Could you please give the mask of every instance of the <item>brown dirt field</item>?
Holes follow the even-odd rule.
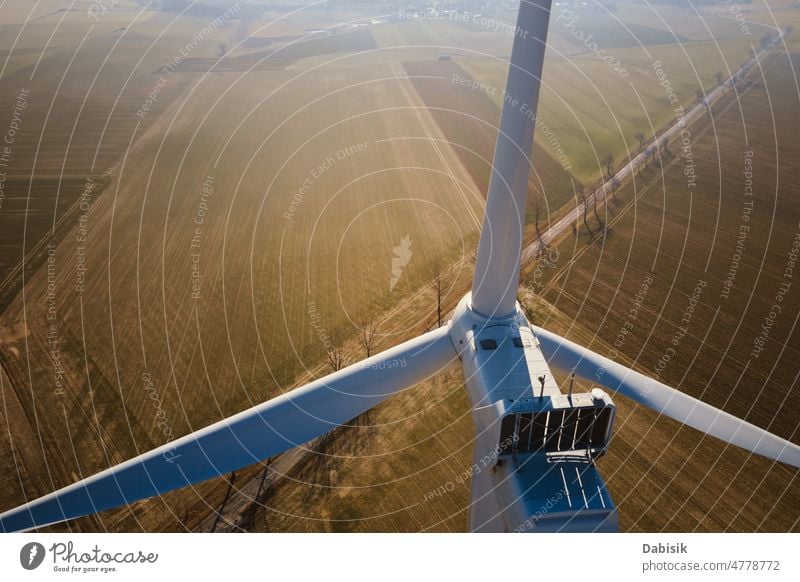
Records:
[[[452,82],[454,76],[467,79],[473,77],[453,61],[417,61],[403,63],[415,87],[472,177],[479,191],[487,192],[496,140],[500,109],[487,94]],[[573,197],[573,177],[539,147],[534,153],[535,159],[529,185],[529,223],[538,203],[542,205],[543,217],[558,209]],[[575,189],[581,189],[582,185],[575,179]]]
[[[382,311],[429,279],[433,260],[460,256],[463,236],[474,240],[480,197],[454,154],[431,146],[441,135],[419,104],[405,77],[386,67],[366,71],[324,72],[295,79],[291,74],[211,75],[187,103],[174,101],[157,130],[137,141],[89,213],[85,289],[77,294],[78,226],[72,228],[55,250],[54,282],[41,268],[3,315],[6,322],[27,321],[28,335],[9,344],[3,363],[12,380],[4,393],[31,415],[47,418],[49,437],[24,461],[32,466],[56,465],[51,483],[61,484],[164,442],[165,435],[153,426],[155,410],[148,396],[144,374],[149,374],[175,435],[188,432],[277,394],[324,357],[325,348],[310,321],[308,302],[312,301],[327,334],[343,338],[353,334],[354,321],[364,313]],[[142,504],[134,516],[127,509],[72,524],[68,527],[159,530],[191,527],[200,507],[225,487],[223,479],[187,491]],[[203,184],[210,173],[215,179],[202,227],[202,293],[192,300],[192,240]],[[68,388],[63,396],[53,391],[53,355],[47,344],[48,285],[55,287],[60,359]],[[389,290],[392,250],[404,235],[414,240],[414,258],[394,293]],[[315,176],[290,219],[285,219],[300,185],[332,156],[335,161]],[[266,94],[288,81],[293,98],[260,104]],[[50,481],[25,484],[27,494],[52,488]],[[4,505],[22,498],[21,490],[4,492]],[[360,142],[368,146],[340,157],[336,152]],[[218,103],[217,98],[232,85],[237,88]],[[187,510],[194,517],[184,525],[179,522]],[[308,115],[292,116],[307,103]],[[331,96],[314,104],[320,91]]]
[[[589,244],[583,227],[579,242],[570,236],[558,247],[562,258],[556,271],[545,270],[543,297],[572,322],[595,322],[590,334],[575,331],[582,340],[612,353],[614,341],[620,355],[665,382],[795,442],[798,438],[797,369],[797,315],[800,311],[800,288],[783,276],[792,242],[799,231],[797,146],[790,115],[798,100],[794,86],[782,77],[788,65],[785,55],[767,64],[766,77],[741,97],[741,108],[733,100],[715,106],[714,125],[692,127],[692,151],[698,177],[695,189],[687,186],[686,158],[666,158],[663,182],[659,162],[652,164],[608,206],[609,232]],[[800,492],[797,471],[731,448],[641,410],[633,414],[625,412],[604,469],[621,510],[623,528],[632,530],[707,531],[796,531],[800,523]],[[644,278],[650,273],[654,279],[630,334],[621,343],[618,337]],[[745,197],[744,152],[753,149],[754,206],[748,220],[742,220]],[[749,228],[728,300],[722,295],[742,224]],[[775,303],[781,308],[761,354],[752,356],[753,343]],[[698,280],[706,283],[687,325],[684,319]],[[782,301],[775,299],[782,280],[792,283]],[[540,325],[552,325],[546,312],[539,318]],[[600,232],[593,216],[589,223]]]
[[[33,52],[16,55],[0,85],[0,121],[5,121],[13,96],[25,86],[35,97],[15,149],[17,175],[0,226],[28,224],[34,260],[0,289],[0,470],[0,511],[165,442],[149,392],[153,390],[175,436],[196,429],[327,372],[320,330],[343,345],[350,361],[362,357],[355,339],[362,317],[377,319],[380,350],[430,328],[436,302],[429,282],[436,267],[445,271],[447,311],[467,289],[499,110],[488,96],[452,85],[452,74],[469,75],[452,62],[399,60],[431,58],[431,49],[385,52],[311,72],[302,69],[336,54],[440,39],[453,45],[454,26],[386,27],[314,39],[241,76],[273,48],[224,59],[217,75],[200,76],[212,66],[216,43],[236,35],[233,23],[193,52],[181,73],[170,76],[156,107],[139,126],[135,115],[165,65],[206,21],[196,18],[182,21],[151,47],[173,15],[152,15],[129,30],[103,27],[78,51],[74,26],[65,27],[37,66]],[[662,372],[664,380],[797,441],[796,332],[789,317],[777,318],[765,353],[739,372],[770,303],[800,211],[793,119],[773,121],[767,104],[784,113],[797,110],[796,96],[773,75],[765,87],[742,98],[747,128],[757,153],[760,194],[732,299],[713,310],[739,227],[743,128],[733,107],[694,145],[701,186],[688,197],[679,164],[667,170],[667,197],[656,168],[650,167],[609,206],[609,236],[586,246],[586,235],[561,241],[559,270],[539,278],[534,264],[526,273],[528,291],[544,288],[543,297],[524,295],[532,320],[608,353],[644,273],[654,270],[656,282],[619,358],[651,373],[674,333],[698,277],[710,281],[678,352]],[[458,370],[399,395],[312,448],[248,513],[246,528],[255,531],[464,531],[470,484],[459,476],[471,465],[472,424]],[[744,454],[619,399],[617,431],[610,454],[600,462],[627,531],[798,531],[798,472]],[[222,500],[229,483],[224,478],[52,529],[59,531],[182,531],[200,527]],[[538,154],[530,189],[555,211],[572,197],[571,178],[554,159]],[[79,225],[74,203],[87,177],[108,175],[87,216],[89,240],[84,290],[78,294]],[[203,185],[211,174],[214,188],[202,225],[200,298],[192,298],[192,242]],[[389,289],[393,246],[408,235],[415,253],[395,291]],[[55,391],[56,355],[48,344],[50,307],[55,308],[63,393]],[[49,17],[37,22],[23,48],[40,47],[54,27]],[[316,172],[337,151],[360,142],[369,146]],[[7,268],[14,267],[13,237],[0,237]],[[261,464],[236,473],[237,486],[259,477]],[[43,244],[56,244],[53,274],[49,277]],[[452,482],[452,492],[426,502],[425,493]],[[798,313],[797,291],[793,286],[785,312]],[[465,42],[494,43],[497,35],[476,34]],[[310,304],[321,319],[321,328],[311,324]],[[298,190],[311,175],[311,183],[297,202]],[[20,215],[24,203],[37,212]]]

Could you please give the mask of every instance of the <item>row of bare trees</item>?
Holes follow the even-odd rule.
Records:
[[[443,323],[443,302],[445,291],[443,275],[441,266],[437,263],[434,267],[431,284],[435,295],[436,309],[433,322],[427,326],[428,330],[441,327]],[[373,318],[365,317],[359,323],[360,329],[358,339],[359,344],[367,358],[371,357],[374,353],[378,337],[378,324]],[[348,364],[349,360],[341,343],[332,337],[326,353],[328,366],[335,372],[340,370]],[[537,216],[537,229],[538,227],[538,214]]]
[[[358,340],[361,347],[364,351],[365,357],[369,358],[373,354],[377,339],[377,324],[374,319],[368,318],[364,318],[361,322]],[[348,359],[340,343],[332,339],[327,351],[327,359],[329,367],[335,372],[340,370],[347,365]]]
[[[585,227],[589,235],[589,239],[593,240],[595,236],[595,232],[590,225],[588,217],[590,207],[599,228],[598,234],[602,234],[606,229],[606,223],[600,215],[598,211],[598,198],[597,193],[589,194],[583,189],[579,189],[577,194],[581,202],[582,213],[582,219]]]
[[[662,154],[673,155],[669,148],[669,143],[666,137],[662,138],[657,144],[655,143],[645,150],[645,141],[647,137],[645,133],[640,131],[634,134],[634,138],[638,141],[639,147],[639,152],[645,152],[643,164],[646,168],[648,163],[654,160],[657,153]],[[608,178],[614,177],[614,166],[615,158],[612,152],[608,152],[601,160],[605,167]],[[702,103],[706,98],[706,92],[699,87],[696,91],[696,99],[697,103]],[[714,75],[718,86],[723,85],[726,81],[724,74],[718,70]],[[737,77],[734,73],[728,81],[733,85],[736,81]],[[740,73],[738,77],[743,78],[743,73]],[[751,49],[751,57],[754,56]]]

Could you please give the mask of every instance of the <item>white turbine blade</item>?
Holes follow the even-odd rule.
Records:
[[[0,515],[0,532],[27,530],[120,506],[219,476],[263,460],[318,437],[347,422],[396,393],[435,375],[455,360],[457,355],[448,335],[448,328],[443,327],[297,389],[69,486]]]
[[[522,239],[525,217],[531,154],[550,13],[551,0],[522,0],[520,7],[499,131],[477,257],[472,289],[472,309],[487,317],[506,316],[514,312],[519,278]]]
[[[800,447],[760,428],[613,361],[553,333],[537,327],[532,327],[548,364],[613,390],[647,407],[707,434],[752,452],[800,468]]]

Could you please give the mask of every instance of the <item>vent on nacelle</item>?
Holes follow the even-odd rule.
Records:
[[[498,346],[496,340],[492,339],[485,339],[480,341],[480,345],[481,349],[486,350],[495,350]]]

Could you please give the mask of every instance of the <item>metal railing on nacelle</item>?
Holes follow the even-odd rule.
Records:
[[[590,461],[604,454],[609,445],[616,409],[610,398],[603,391],[595,390],[590,394],[577,394],[569,396],[546,396],[521,399],[510,409],[501,422],[499,451],[501,455],[546,454],[554,461]]]

